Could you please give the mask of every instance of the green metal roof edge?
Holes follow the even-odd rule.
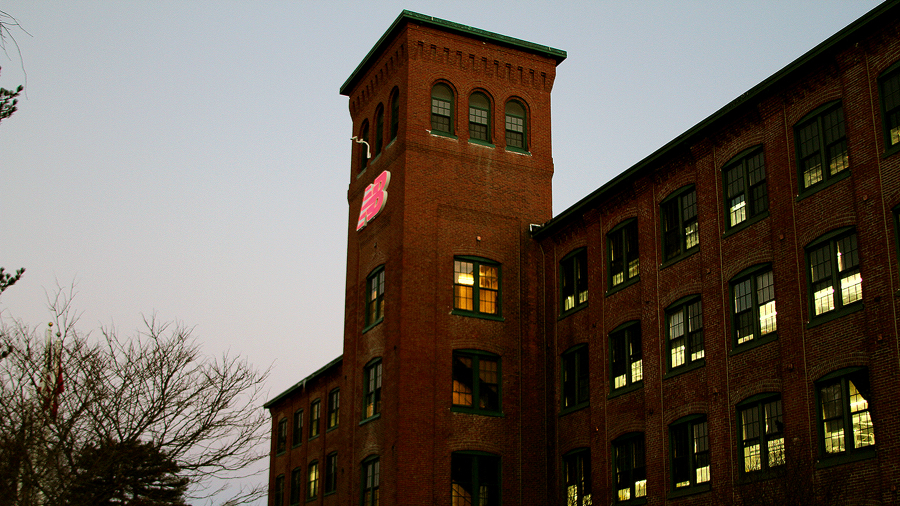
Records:
[[[597,202],[619,185],[667,155],[672,154],[718,122],[736,110],[753,103],[757,98],[801,71],[831,51],[836,46],[843,44],[856,35],[860,34],[872,24],[881,21],[883,16],[900,5],[900,0],[888,0],[874,8],[743,94],[628,169],[621,173],[544,224],[532,233],[533,239],[540,239],[550,234],[579,215],[596,206]]]
[[[340,88],[340,94],[347,95],[347,90],[356,83],[375,56],[381,53],[388,40],[393,39],[405,22],[412,21],[428,26],[451,32],[470,36],[501,45],[518,49],[554,59],[557,65],[566,59],[567,55],[565,51],[480,29],[403,9],[401,13],[373,47]]]
[[[272,399],[266,402],[263,406],[265,409],[269,409],[273,405],[285,398],[296,390],[304,388],[308,382],[312,381],[323,375],[329,370],[342,362],[343,356],[341,355],[286,390]]]

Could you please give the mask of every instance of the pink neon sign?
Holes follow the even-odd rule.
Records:
[[[390,171],[384,171],[374,180],[372,184],[368,185],[365,190],[356,229],[358,231],[362,229],[376,216],[380,213],[388,197],[387,189],[390,182]]]

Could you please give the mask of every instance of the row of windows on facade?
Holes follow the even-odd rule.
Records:
[[[340,390],[336,388],[328,393],[328,401],[326,423],[326,430],[330,430],[335,428],[339,425],[340,405]],[[309,410],[308,438],[312,439],[320,436],[321,414],[321,401],[317,399],[310,403]],[[297,447],[303,442],[304,409],[297,409],[293,414],[291,434],[292,446]],[[284,453],[287,447],[288,435],[288,418],[283,418],[278,422],[275,443],[276,454]]]
[[[866,370],[862,368],[851,368],[832,373],[817,382],[815,387],[819,453],[824,461],[838,463],[874,456],[875,434],[869,401],[871,397]],[[755,395],[738,404],[735,418],[740,471],[745,476],[767,473],[785,465],[791,452],[785,442],[785,420],[779,393]],[[684,417],[669,425],[669,492],[673,494],[701,492],[708,489],[713,478],[707,417],[701,413]],[[614,440],[611,445],[614,489],[613,502],[628,502],[647,497],[649,492],[645,455],[644,433],[629,433]],[[591,449],[583,448],[568,452],[563,459],[568,505],[592,505],[591,466]],[[805,424],[805,416],[798,423]]]
[[[481,91],[474,91],[469,95],[468,104],[468,130],[469,140],[492,144],[494,136],[494,124],[491,112],[494,108],[488,95]],[[451,87],[445,83],[438,83],[433,86],[431,94],[431,132],[448,135],[456,135],[455,102],[456,97]],[[525,103],[518,99],[509,99],[504,106],[504,121],[505,147],[520,150],[527,151],[527,116]]]

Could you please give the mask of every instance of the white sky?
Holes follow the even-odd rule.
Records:
[[[23,60],[10,40],[0,59],[0,88],[27,84],[16,115],[0,123],[0,265],[9,271],[26,266],[26,276],[0,299],[3,318],[17,317],[35,325],[47,321],[46,294],[75,282],[82,331],[113,325],[126,335],[139,328],[142,313],[190,324],[210,355],[229,350],[262,367],[272,366],[269,399],[342,353],[345,254],[348,211],[346,199],[352,136],[347,100],[338,89],[403,8],[567,51],[553,89],[554,213],[559,213],[874,7],[879,2],[836,0],[725,2],[718,0],[674,2],[426,1],[331,2],[281,1],[78,1],[0,0],[0,9],[16,17],[27,33],[14,31]]]

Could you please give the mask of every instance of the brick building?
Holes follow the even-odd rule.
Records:
[[[900,343],[898,339],[900,167],[900,1],[884,3],[554,218],[551,209],[550,94],[563,51],[404,11],[340,89],[348,97],[355,145],[350,169],[344,355],[265,404],[273,416],[269,504],[713,504],[764,504],[767,498],[804,505],[810,493],[825,493],[838,504],[894,504],[900,500],[895,477],[900,470]]]

